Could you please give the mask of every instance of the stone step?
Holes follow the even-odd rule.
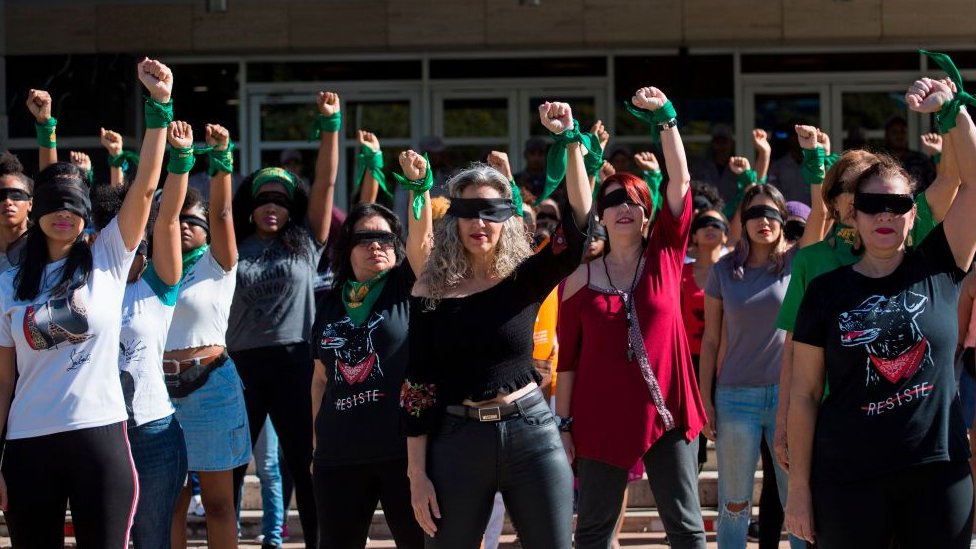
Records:
[[[652,508],[657,506],[645,474],[643,478],[630,482],[628,486],[628,508]],[[699,490],[700,504],[704,507],[718,507],[718,472],[705,470],[699,476]],[[761,470],[755,472],[754,479],[752,501],[758,503],[762,485],[763,474]]]

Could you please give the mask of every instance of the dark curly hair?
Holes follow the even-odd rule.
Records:
[[[115,187],[110,185],[98,185],[91,189],[92,220],[94,227],[97,231],[101,231],[118,213],[128,191],[128,186]]]
[[[299,176],[293,174],[296,183],[291,201],[288,221],[280,231],[278,236],[289,253],[298,256],[312,257],[312,251],[308,243],[307,230],[305,223],[308,211],[309,193],[307,185]],[[255,208],[251,187],[256,171],[244,179],[234,196],[232,201],[233,217],[236,240],[238,244],[255,233],[255,226],[250,219]]]
[[[402,225],[397,215],[387,207],[374,203],[361,203],[354,206],[350,211],[338,234],[335,245],[335,251],[332,266],[335,276],[334,291],[341,291],[346,281],[355,279],[351,262],[352,238],[356,225],[360,220],[372,217],[381,217],[386,220],[396,238],[395,248],[396,266],[401,265],[406,256],[405,246],[402,231]]]

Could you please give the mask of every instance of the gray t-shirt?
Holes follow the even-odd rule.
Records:
[[[765,267],[746,267],[742,280],[734,280],[732,273],[732,253],[717,262],[711,271],[704,290],[708,296],[722,300],[723,304],[724,323],[727,327],[726,352],[716,384],[723,387],[752,387],[778,384],[785,337],[785,331],[776,328],[776,319],[790,281],[792,252],[787,255],[783,272],[779,274],[771,272]]]
[[[317,267],[325,246],[316,242],[307,228],[304,233],[308,249],[308,254],[296,255],[288,251],[279,238],[269,241],[263,241],[252,235],[238,245],[237,285],[231,306],[226,336],[228,349],[234,351],[301,342],[306,340],[315,316],[314,286]]]
[[[21,259],[26,238],[26,233],[8,246],[6,252],[0,252],[0,273],[19,265]]]

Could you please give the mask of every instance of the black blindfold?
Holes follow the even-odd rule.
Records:
[[[14,201],[26,201],[31,199],[31,195],[27,191],[17,188],[0,188],[0,201],[4,201],[8,199]]]
[[[180,215],[179,218],[180,223],[185,223],[192,226],[196,226],[201,228],[209,235],[210,231],[208,221],[200,217],[192,215]]]
[[[491,222],[504,222],[517,213],[516,209],[511,199],[499,198],[488,199],[478,198],[465,199],[461,198],[451,198],[451,202],[446,214],[457,218],[480,219]]]
[[[702,195],[694,195],[692,201],[693,210],[701,210],[714,209],[714,205],[712,203],[709,199]]]
[[[353,246],[364,244],[368,245],[375,242],[383,246],[393,246],[397,241],[397,237],[393,232],[381,231],[360,231],[352,233],[351,242]]]
[[[263,192],[256,195],[252,200],[252,204],[255,209],[268,204],[274,204],[290,210],[291,204],[286,195],[276,192]]]
[[[602,218],[604,211],[608,208],[618,206],[622,204],[627,204],[633,207],[638,207],[644,210],[644,207],[630,198],[630,197],[624,189],[617,189],[603,196],[598,205],[598,213]]]
[[[911,210],[915,203],[912,195],[906,194],[872,193],[867,193],[855,192],[854,205],[855,209],[866,214],[876,214],[885,212],[897,215],[901,215],[905,214]]]
[[[72,183],[61,183],[52,181],[40,186],[35,189],[33,208],[30,214],[31,219],[36,221],[45,215],[59,211],[68,211],[84,219],[87,226],[91,215],[91,205],[88,190]]]
[[[747,209],[743,214],[741,220],[743,224],[752,219],[756,219],[765,218],[770,220],[777,221],[781,224],[785,222],[782,214],[778,209],[767,206],[754,206]]]
[[[695,233],[697,230],[708,227],[712,227],[720,230],[727,234],[729,230],[729,226],[723,219],[709,215],[707,216],[703,216],[695,219],[691,226],[691,234]]]
[[[804,232],[806,223],[800,220],[794,219],[790,219],[784,225],[783,231],[785,238],[789,241],[795,241],[800,239]]]

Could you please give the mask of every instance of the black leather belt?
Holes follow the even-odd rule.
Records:
[[[488,407],[476,407],[461,405],[448,405],[445,409],[446,413],[457,417],[461,417],[476,420],[482,422],[495,422],[500,421],[508,417],[521,413],[521,409],[529,407],[545,401],[545,397],[539,389],[535,390],[511,403]]]

